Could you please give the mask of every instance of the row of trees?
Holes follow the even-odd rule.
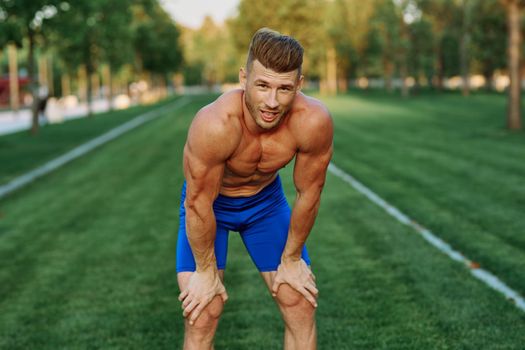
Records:
[[[258,28],[266,26],[297,37],[306,49],[304,70],[310,80],[319,80],[321,90],[326,93],[345,91],[351,82],[363,77],[383,79],[386,90],[400,89],[404,97],[424,86],[442,90],[445,77],[463,76],[463,94],[469,94],[469,75],[483,74],[489,88],[495,72],[504,71],[511,77],[509,92],[513,102],[509,104],[509,128],[520,128],[519,54],[521,49],[521,11],[525,0],[269,0],[265,1],[241,0],[235,17],[220,26],[207,17],[200,29],[194,30],[176,26],[156,0],[87,0],[75,1],[53,0],[0,0],[0,49],[10,42],[25,47],[33,95],[33,131],[37,130],[38,79],[35,67],[35,55],[53,54],[55,64],[65,76],[73,76],[80,70],[87,79],[87,99],[91,100],[91,75],[104,71],[105,86],[113,86],[109,82],[116,73],[126,71],[130,81],[149,75],[165,81],[167,74],[182,71],[187,84],[237,82],[238,68],[243,65],[251,36]],[[408,84],[410,76],[414,84]]]
[[[182,62],[182,54],[179,44],[179,30],[168,15],[156,0],[94,0],[74,1],[52,0],[0,0],[0,49],[9,44],[25,47],[27,54],[27,67],[33,101],[33,134],[38,131],[38,96],[39,80],[36,68],[36,55],[53,55],[57,67],[64,76],[73,76],[80,70],[86,77],[88,107],[92,98],[92,76],[104,70],[105,85],[109,87],[108,99],[112,98],[111,80],[116,73],[124,69],[134,76],[151,75],[161,80],[166,79],[167,75],[180,69]]]
[[[229,20],[226,26],[217,26],[208,18],[200,29],[183,33],[185,47],[191,47],[191,54],[187,52],[186,76],[194,80],[200,78],[191,72],[202,72],[201,77],[207,84],[223,80],[236,80],[238,67],[242,65],[251,36],[258,28],[266,26],[294,36],[299,39],[305,48],[305,71],[309,78],[320,81],[321,90],[327,94],[346,90],[350,81],[362,77],[383,79],[386,90],[392,91],[396,88],[394,81],[401,81],[400,91],[404,97],[425,85],[437,89],[442,89],[446,77],[463,76],[462,92],[468,96],[470,89],[469,78],[473,73],[485,76],[486,86],[490,90],[495,72],[519,75],[518,65],[508,66],[507,43],[515,45],[514,54],[522,50],[520,38],[522,29],[519,23],[524,0],[334,0],[328,1],[306,0],[241,0],[236,17]],[[519,109],[519,76],[512,79],[510,89],[513,100],[509,105],[508,123],[510,128],[520,128]],[[410,88],[407,77],[412,77],[414,84]]]

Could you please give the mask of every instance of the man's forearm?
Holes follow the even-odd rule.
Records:
[[[317,214],[320,202],[320,191],[313,191],[309,193],[298,194],[292,212],[288,236],[285,248],[282,256],[282,260],[299,260],[301,257],[302,249],[307,239],[314,224]]]
[[[214,213],[212,207],[197,207],[194,205],[187,205],[186,210],[186,223],[187,235],[196,263],[196,270],[200,271],[208,269],[211,267],[216,269],[216,260],[214,248],[214,244],[216,236],[216,223]]]

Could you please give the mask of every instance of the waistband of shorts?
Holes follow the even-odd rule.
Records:
[[[276,193],[282,193],[282,185],[281,180],[279,174],[277,174],[276,178],[269,184],[257,193],[251,196],[242,196],[236,197],[219,194],[215,201],[216,204],[220,203],[224,203],[233,204],[241,206],[251,203],[258,202],[272,196]],[[185,198],[186,185],[186,181],[184,181],[182,189],[182,197]]]
[[[240,196],[236,197],[219,194],[217,199],[221,198],[230,201],[256,200],[260,199],[272,194],[276,191],[282,189],[282,185],[279,174],[277,174],[276,178],[270,183],[257,193],[251,196]]]

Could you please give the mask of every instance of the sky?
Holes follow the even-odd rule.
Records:
[[[222,23],[227,18],[235,15],[237,6],[240,0],[161,0],[160,2],[166,10],[176,22],[188,27],[196,29],[200,27],[205,16],[210,15],[216,23]]]

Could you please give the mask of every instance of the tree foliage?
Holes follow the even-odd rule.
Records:
[[[178,70],[182,63],[182,52],[180,48],[179,41],[180,32],[173,21],[161,6],[155,1],[149,1],[144,4],[135,18],[135,30],[133,42],[135,52],[139,60],[140,70],[145,70],[154,73],[164,75]]]

